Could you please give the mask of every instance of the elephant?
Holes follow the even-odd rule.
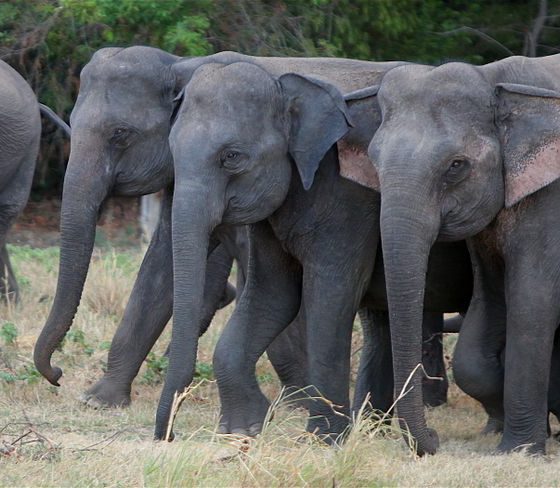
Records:
[[[91,407],[124,406],[130,403],[131,384],[148,352],[157,339],[171,315],[172,301],[171,222],[171,202],[173,179],[173,166],[168,144],[169,123],[173,115],[173,100],[182,84],[182,78],[201,64],[215,58],[181,58],[150,47],[133,47],[125,49],[109,48],[98,51],[82,72],[80,92],[72,116],[73,135],[71,156],[65,180],[61,232],[62,240],[60,270],[55,301],[46,324],[35,347],[34,356],[36,367],[51,383],[57,384],[62,371],[49,365],[52,354],[70,326],[79,303],[91,253],[96,217],[104,199],[111,193],[136,196],[164,189],[163,206],[158,227],[145,256],[122,321],[113,339],[104,376],[81,396],[82,401]],[[229,237],[222,235],[223,244],[216,247],[208,258],[208,274],[205,304],[200,332],[205,330],[222,295],[233,255],[241,262],[238,275],[243,278],[246,251],[244,232],[234,229]],[[268,349],[268,355],[284,385],[295,389],[303,385],[304,358],[300,360],[300,327],[296,324],[280,337]],[[115,125],[124,120],[134,125],[134,140],[125,141],[127,131]],[[307,70],[306,60],[294,59],[286,62]],[[218,54],[221,59],[240,57],[235,52]],[[445,395],[436,392],[432,403],[441,402]]]
[[[65,130],[67,126],[51,109],[38,102],[33,92],[25,80],[5,62],[0,60],[0,168],[1,172],[0,187],[0,293],[4,298],[19,301],[19,288],[10,261],[6,245],[7,234],[11,226],[26,204],[30,193],[39,147],[41,132],[40,114],[43,114]]]
[[[130,404],[131,385],[143,361],[172,315],[171,201],[173,190],[173,164],[168,145],[168,134],[173,112],[173,100],[184,84],[184,80],[200,65],[217,60],[249,59],[248,57],[228,52],[202,58],[180,58],[155,48],[134,46],[129,48],[107,48],[99,50],[83,70],[78,98],[71,117],[72,130],[71,155],[65,179],[62,210],[60,267],[56,295],[49,317],[35,347],[34,356],[36,367],[51,383],[57,385],[62,371],[50,364],[52,354],[70,326],[78,306],[90,258],[97,215],[102,203],[109,193],[136,196],[164,189],[159,225],[147,250],[122,320],[114,336],[108,356],[107,369],[103,377],[81,395],[81,401],[93,408],[123,406]],[[205,298],[199,334],[205,331],[221,299],[233,256],[240,262],[238,289],[241,290],[247,259],[245,231],[233,228],[209,254],[206,276]],[[303,326],[296,323],[268,347],[267,353],[284,386],[296,390],[306,385]],[[296,69],[328,74],[331,69],[341,70],[349,63],[363,71],[377,67],[376,63],[354,62],[343,60],[316,60],[273,58],[250,58],[267,64],[274,70]],[[439,341],[426,344],[430,358],[441,358],[426,366],[435,375],[444,375]],[[434,382],[425,400],[431,405],[441,404],[446,399],[446,390],[440,382]],[[368,381],[361,381],[358,399],[362,402],[370,388]],[[368,379],[370,365],[364,360],[361,370]],[[374,328],[372,324],[365,324],[366,333]],[[376,79],[368,75],[366,82]],[[397,65],[389,62],[387,68]]]
[[[103,201],[111,194],[139,196],[163,189],[162,209],[158,224],[143,261],[123,318],[112,341],[105,375],[81,396],[81,400],[90,407],[123,406],[130,404],[131,385],[143,361],[172,315],[171,207],[173,166],[168,146],[168,134],[174,94],[172,65],[182,59],[154,48],[134,47],[129,49],[109,48],[98,51],[82,72],[79,96],[71,117],[72,132],[70,161],[65,177],[61,221],[61,257],[56,296],[49,316],[34,348],[34,358],[37,369],[53,384],[57,385],[62,370],[50,366],[50,357],[71,325],[80,300],[92,250],[96,220]],[[227,285],[233,257],[244,263],[246,232],[242,229],[232,229],[224,243],[218,243],[209,251],[204,310],[199,326],[201,335],[206,330],[218,306],[224,305],[232,291]],[[272,354],[274,363],[286,385],[293,386],[297,380],[293,357],[287,357],[280,346]],[[135,141],[125,144],[118,122],[124,120],[135,125]],[[238,274],[240,285],[243,277],[244,264]]]
[[[560,204],[560,159],[558,155],[560,132],[560,55],[538,58],[512,57],[482,66],[454,62],[435,67],[416,65],[399,66],[385,75],[371,104],[379,107],[382,121],[368,148],[377,187],[381,192],[381,231],[394,352],[395,381],[398,389],[406,382],[421,357],[421,327],[426,270],[430,251],[436,242],[466,239],[474,269],[473,299],[465,317],[455,351],[453,366],[456,383],[461,389],[481,402],[487,411],[503,419],[503,434],[497,450],[505,453],[525,447],[529,453],[544,453],[547,433],[547,391],[555,385],[556,353],[553,348],[555,334],[560,318],[560,224],[557,209]],[[411,393],[399,402],[398,413],[416,440],[419,453],[434,453],[438,446],[437,434],[427,427],[423,414],[420,375],[414,374]],[[395,342],[405,336],[408,341]]]
[[[365,152],[377,126],[369,103],[360,100],[367,92],[345,101],[341,93],[366,84],[368,77],[360,63],[331,73],[329,81],[297,72],[276,72],[266,65],[246,59],[240,62],[218,62],[199,66],[182,92],[169,140],[175,166],[175,187],[172,212],[174,276],[173,327],[169,366],[156,416],[155,439],[173,440],[170,412],[174,398],[193,380],[197,333],[189,324],[201,313],[204,258],[213,235],[219,235],[232,226],[250,225],[249,266],[244,290],[214,352],[214,369],[220,393],[221,409],[219,432],[255,435],[261,430],[269,404],[259,388],[254,374],[256,361],[274,339],[296,317],[307,323],[307,346],[309,406],[308,431],[316,433],[329,443],[336,442],[349,426],[350,407],[348,385],[352,321],[360,306],[373,311],[376,344],[381,344],[375,360],[363,359],[361,373],[366,381],[376,372],[390,372],[379,385],[382,391],[372,391],[386,410],[394,400],[386,297],[381,256],[378,252],[380,199],[379,194],[352,181],[363,164],[369,165]],[[442,312],[466,310],[472,294],[472,270],[465,243],[442,244],[433,255],[428,277],[427,312],[437,313],[441,332]],[[377,82],[397,67],[380,64],[375,76]],[[369,342],[365,351],[375,350]]]

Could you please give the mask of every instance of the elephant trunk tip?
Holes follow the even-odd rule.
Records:
[[[413,441],[411,446],[413,450],[417,456],[422,457],[426,455],[435,455],[440,445],[439,436],[435,430],[427,427],[424,435],[414,437],[412,436]]]
[[[61,368],[56,366],[52,366],[49,359],[42,358],[35,353],[34,358],[34,362],[36,367],[40,374],[44,377],[54,386],[60,386],[58,381],[63,374]]]

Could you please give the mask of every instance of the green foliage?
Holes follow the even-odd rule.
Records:
[[[24,382],[28,384],[35,384],[41,379],[41,375],[36,369],[33,365],[25,365],[16,371],[10,370],[0,370],[0,381],[7,383]]]
[[[18,263],[23,262],[30,263],[31,261],[35,267],[45,269],[49,274],[58,268],[59,254],[59,247],[41,248],[35,248],[28,245],[18,246],[8,245],[8,249],[18,276],[18,280],[21,284],[23,278],[20,273]]]
[[[214,373],[212,363],[200,362],[197,361],[195,370],[194,379],[197,380],[209,380],[209,381],[214,379]]]
[[[168,358],[165,356],[160,356],[153,352],[150,352],[145,360],[146,368],[141,378],[142,383],[150,385],[156,385],[162,383],[165,378],[169,362]],[[209,363],[197,361],[194,376],[194,380],[213,380],[214,378],[213,366]]]
[[[534,24],[539,10],[540,0],[211,0],[5,0],[0,3],[0,56],[14,66],[29,82],[41,100],[67,119],[77,95],[80,70],[97,49],[107,46],[151,45],[184,56],[198,56],[222,50],[233,50],[255,55],[336,56],[375,60],[402,60],[435,63],[451,60],[460,60],[477,63],[489,62],[513,54],[529,54],[533,45],[537,55],[553,54],[560,51],[560,2],[549,2],[544,27],[532,41]],[[58,132],[46,131],[49,144],[44,144],[34,183],[35,191],[59,189],[68,153],[68,146]]]
[[[10,346],[15,345],[18,335],[18,331],[16,325],[11,322],[5,322],[0,329],[0,336],[5,344]]]
[[[81,330],[72,330],[67,333],[64,341],[62,346],[66,343],[71,343],[77,345],[87,356],[91,356],[95,351],[94,347],[87,343],[85,336],[85,333]]]
[[[146,369],[141,378],[141,382],[145,384],[152,385],[160,384],[164,380],[168,365],[169,362],[167,356],[157,356],[154,352],[150,352],[145,360],[146,365]]]

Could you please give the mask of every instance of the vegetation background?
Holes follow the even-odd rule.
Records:
[[[431,63],[459,60],[483,64],[514,54],[541,56],[560,52],[560,0],[174,0],[3,0],[0,4],[0,57],[16,68],[28,81],[40,99],[67,120],[79,89],[79,73],[94,51],[104,46],[144,44],[158,47],[182,56],[204,55],[223,50],[233,50],[255,55],[334,56],[373,60],[404,60]],[[34,184],[33,197],[59,195],[69,147],[68,142],[54,129],[46,132]]]

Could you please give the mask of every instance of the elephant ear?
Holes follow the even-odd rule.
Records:
[[[184,98],[185,94],[186,87],[183,87],[175,97],[172,101],[172,110],[170,118],[170,127],[172,127],[173,126],[175,122]]]
[[[497,113],[497,121],[502,145],[505,191],[505,206],[509,208],[527,196],[532,194],[550,184],[560,177],[560,92],[530,86],[514,84],[500,84],[496,87],[498,100]]]
[[[380,85],[374,85],[343,95],[347,104],[349,113],[355,125],[344,140],[339,142],[339,152],[340,172],[341,176],[368,188],[379,191],[380,185],[377,170],[368,156],[367,150],[370,142],[381,123],[381,111],[377,99],[377,93]]]
[[[289,151],[298,169],[305,191],[311,187],[320,162],[329,149],[340,139],[345,135],[352,126],[342,94],[333,86],[323,81],[292,73],[288,73],[279,78],[289,116]]]

